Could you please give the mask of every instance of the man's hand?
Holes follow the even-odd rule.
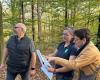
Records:
[[[30,70],[30,76],[33,77],[35,76],[36,72],[35,68],[34,70]]]
[[[1,64],[0,66],[0,70],[4,70],[5,68],[5,64]]]

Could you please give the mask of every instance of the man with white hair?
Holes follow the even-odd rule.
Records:
[[[7,62],[7,76],[6,80],[15,80],[16,76],[19,74],[21,76],[22,80],[29,80],[29,73],[30,71],[30,75],[33,76],[35,76],[33,75],[37,72],[35,71],[36,57],[35,50],[33,42],[25,35],[26,31],[26,27],[23,23],[19,23],[15,25],[14,30],[14,31],[16,35],[11,36],[7,43],[6,48],[4,50],[4,54],[0,68],[2,68],[0,69],[4,68],[4,67]]]

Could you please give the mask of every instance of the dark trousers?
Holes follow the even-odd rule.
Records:
[[[83,71],[80,71],[80,75],[79,78],[80,76],[79,80],[96,80],[96,75],[94,74],[87,76],[85,75]]]
[[[61,76],[59,75],[60,76],[57,75],[56,78],[56,80],[72,80],[74,78],[72,77]]]
[[[29,71],[19,72],[13,72],[7,71],[7,76],[6,80],[15,80],[16,76],[19,75],[21,76],[22,80],[29,80]]]

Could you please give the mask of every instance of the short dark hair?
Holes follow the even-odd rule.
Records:
[[[74,35],[78,37],[82,40],[82,39],[86,38],[86,42],[87,40],[89,43],[90,39],[90,30],[86,28],[82,28],[82,29],[75,30]]]

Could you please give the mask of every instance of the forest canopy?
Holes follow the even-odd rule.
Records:
[[[27,27],[27,35],[33,39],[35,43],[37,48],[46,49],[47,47],[51,47],[55,48],[60,41],[62,41],[62,32],[63,28],[68,26],[72,26],[76,29],[80,28],[85,27],[89,28],[91,32],[92,39],[96,44],[97,40],[97,36],[98,28],[99,23],[98,18],[100,14],[100,0],[2,0],[1,3],[2,7],[2,11],[1,16],[2,14],[2,21],[0,21],[0,27],[3,26],[1,29],[1,35],[3,35],[4,39],[5,42],[13,33],[13,27],[14,27],[16,23],[21,22],[25,23]],[[3,29],[3,33],[2,31]]]

